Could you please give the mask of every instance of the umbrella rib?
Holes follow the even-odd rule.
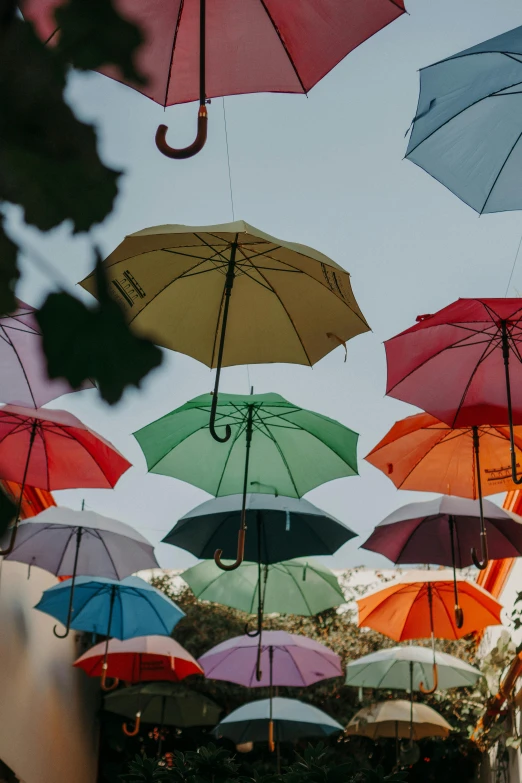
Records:
[[[257,416],[262,423],[266,432],[262,429],[258,428],[260,432],[270,439],[274,444],[280,456],[287,471],[288,475],[296,493],[297,497],[301,497],[295,483],[293,476],[286,459],[279,444],[270,429],[264,423],[259,415],[257,410],[254,411],[254,416]]]
[[[32,400],[35,408],[39,408],[34,397],[31,385],[24,366],[22,362],[21,358],[14,344],[6,333],[6,338],[11,347],[15,354],[23,374]]]
[[[69,535],[65,545],[63,548],[62,553],[57,564],[56,569],[55,575],[58,576],[67,550],[74,534],[78,529],[78,527],[71,527],[69,530]]]
[[[436,133],[451,122],[469,109],[487,99],[495,95],[495,93],[491,93],[478,99],[462,109],[442,123],[442,124],[431,132],[408,152],[406,155],[407,158],[417,149],[428,140]],[[505,90],[510,89],[522,83],[522,81],[519,80],[503,88]],[[484,54],[487,52],[482,52],[479,54]],[[456,58],[447,58],[450,59],[458,59]],[[413,122],[415,123],[415,118]]]
[[[518,136],[510,151],[509,152],[496,176],[494,181],[490,189],[486,199],[480,212],[481,216],[483,214],[487,204],[498,181],[508,161],[522,137],[522,131]]]
[[[101,584],[85,601],[76,613],[73,609],[73,614],[71,618],[71,628],[72,626],[72,622],[77,623],[82,613],[87,607],[90,602],[101,596],[106,589],[107,591],[107,584]],[[76,584],[75,589],[75,596],[80,588]],[[80,630],[85,630],[89,631],[91,628],[87,629],[77,629]],[[94,627],[96,630],[97,626],[95,624]],[[100,636],[102,632],[100,628]],[[95,634],[98,631],[94,630]],[[70,587],[68,589],[70,592]]]
[[[112,556],[106,543],[104,539],[98,530],[92,530],[93,536],[98,538],[104,548],[113,568],[117,579],[119,580],[121,577],[115,564]]]
[[[399,489],[403,487],[405,483],[416,469],[417,469],[422,461],[426,459],[433,450],[442,443],[444,442],[444,436],[433,444],[430,447],[418,460],[411,468],[400,482]],[[458,436],[461,437],[461,435]],[[378,450],[381,451],[381,449]]]
[[[295,577],[291,570],[287,566],[287,572],[291,579],[295,584],[295,585],[302,597],[304,603],[309,613],[309,616],[314,616],[310,605],[298,581]],[[312,568],[311,570],[316,573]]]
[[[180,4],[177,17],[176,22],[174,33],[167,77],[164,101],[163,105],[164,109],[167,107],[168,94],[172,72],[173,63],[176,43],[178,33],[180,26],[182,13],[184,8],[184,0],[180,0]]]
[[[472,382],[477,372],[479,367],[482,363],[487,357],[489,345],[487,345],[478,361],[477,361],[475,366],[469,377],[468,381],[462,394],[460,402],[457,408],[457,411],[453,421],[455,421],[465,401],[466,396],[470,388]]]
[[[308,91],[306,89],[299,74],[297,67],[275,22],[272,16],[266,6],[265,0],[260,0],[262,8],[263,8],[283,48],[294,71],[296,77],[301,87],[302,92],[306,95]]]

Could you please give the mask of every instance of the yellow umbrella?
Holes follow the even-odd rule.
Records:
[[[333,349],[369,328],[352,293],[349,273],[326,256],[306,246],[279,240],[241,221],[226,224],[200,227],[169,225],[148,228],[128,236],[103,263],[113,292],[136,330],[164,347],[181,352],[217,369],[211,418],[211,433],[216,440],[225,441],[231,436],[229,428],[224,437],[217,435],[214,425],[221,366],[278,362],[313,365]],[[92,273],[80,284],[96,296],[95,278]]]

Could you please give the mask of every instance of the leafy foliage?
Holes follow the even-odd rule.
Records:
[[[147,80],[135,69],[134,58],[135,52],[143,42],[143,36],[136,26],[120,16],[116,11],[112,0],[91,0],[87,3],[83,0],[70,0],[55,10],[55,16],[59,31],[56,52],[76,68],[83,70],[95,70],[108,64],[117,66],[125,78],[143,86]]]
[[[3,220],[0,215],[0,312],[7,313],[14,311],[17,306],[15,294],[15,288],[20,275],[17,265],[18,249],[15,243],[6,234],[4,228]]]
[[[87,378],[96,381],[102,397],[110,404],[117,403],[127,385],[139,386],[142,379],[154,368],[160,365],[162,360],[162,351],[149,340],[135,335],[128,328],[123,311],[115,300],[110,296],[101,258],[98,253],[96,268],[98,302],[94,308],[88,308],[81,302],[65,292],[51,294],[36,316],[42,332],[49,378],[63,377],[77,390]]]
[[[137,754],[129,766],[129,771],[121,776],[121,780],[130,783],[160,783],[164,781],[172,780],[172,776],[168,770],[155,759],[143,757]]]

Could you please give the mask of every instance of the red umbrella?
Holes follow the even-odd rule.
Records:
[[[153,4],[137,0],[118,0],[118,10],[143,30],[145,42],[137,53],[136,66],[147,80],[145,88],[127,81],[116,68],[103,68],[104,73],[137,89],[163,106],[199,100],[198,134],[194,143],[185,149],[173,150],[166,142],[166,125],[160,125],[156,137],[157,146],[165,155],[175,158],[189,157],[200,151],[206,141],[207,121],[206,103],[209,98],[227,95],[262,92],[289,93],[306,93],[352,50],[405,12],[404,0],[248,0],[156,0]],[[64,0],[25,0],[21,4],[24,16],[35,23],[39,35],[47,42],[58,31],[53,11]]]
[[[74,666],[83,669],[90,677],[100,677],[109,676],[126,682],[135,683],[147,681],[169,681],[178,682],[193,674],[204,674],[203,669],[191,655],[174,639],[164,636],[153,635],[132,638],[125,640],[111,639],[107,650],[105,641],[93,647],[76,660]]]
[[[452,427],[477,427],[481,425],[509,425],[510,437],[512,479],[517,484],[522,484],[522,476],[517,478],[517,461],[513,425],[522,423],[522,298],[500,298],[496,299],[460,299],[435,314],[418,316],[417,324],[385,343],[388,368],[387,395],[416,405]],[[475,558],[475,565],[483,568],[487,563],[485,529],[481,529],[482,563]]]
[[[35,409],[7,405],[0,408],[0,478],[21,484],[20,501],[26,485],[49,491],[74,488],[113,488],[121,475],[132,465],[110,443],[94,432],[73,415],[63,410]],[[17,517],[8,548],[0,554],[9,554],[14,546],[18,519]]]

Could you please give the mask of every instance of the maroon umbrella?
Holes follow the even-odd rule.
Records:
[[[405,12],[404,0],[247,0],[118,0],[118,10],[142,29],[145,41],[137,53],[136,68],[148,80],[145,87],[131,83],[114,67],[103,68],[104,73],[137,89],[163,106],[199,100],[198,133],[195,143],[184,149],[171,149],[166,142],[166,125],[159,125],[156,140],[159,149],[170,158],[190,157],[200,151],[206,141],[207,123],[206,101],[213,97],[257,92],[306,93],[352,50]],[[52,41],[58,32],[53,10],[64,0],[23,0],[21,5],[24,16],[34,22],[41,38]]]
[[[473,565],[471,552],[476,536],[477,521],[480,517],[479,501],[451,496],[441,496],[433,500],[411,503],[401,507],[384,519],[361,547],[383,555],[396,564],[431,564],[452,566],[454,579],[455,612],[457,627],[462,627],[462,611],[459,606],[456,573],[455,569]],[[522,556],[522,518],[484,499],[482,503],[490,557],[500,559]]]

